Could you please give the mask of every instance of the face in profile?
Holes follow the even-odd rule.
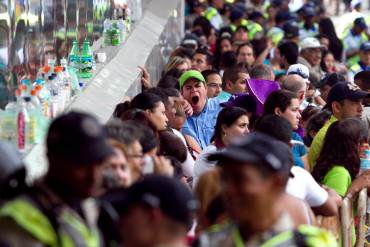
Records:
[[[158,102],[155,108],[147,111],[149,119],[156,128],[158,131],[165,130],[167,127],[168,119],[166,113],[166,109],[163,103],[164,102]]]

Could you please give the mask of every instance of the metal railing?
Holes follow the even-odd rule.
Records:
[[[355,197],[344,197],[343,202],[341,209],[341,226],[342,242],[342,246],[347,247],[352,247],[353,245],[352,241],[354,232],[353,231],[353,226],[355,226],[355,218],[353,214],[354,212],[353,208],[354,208],[355,199],[357,198],[357,214],[358,220],[357,224],[355,228],[356,236],[356,247],[363,247],[365,242],[366,227],[365,223],[366,223],[367,196],[367,188],[363,188]]]

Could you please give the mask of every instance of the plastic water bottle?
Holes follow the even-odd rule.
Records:
[[[37,138],[38,122],[38,118],[37,109],[34,104],[31,103],[32,97],[30,96],[26,96],[28,97],[24,97],[25,106],[27,111],[28,117],[28,122],[26,125],[26,138],[25,142],[26,146],[25,145],[27,151],[32,145],[33,145],[37,143]]]
[[[69,65],[77,70],[79,70],[80,62],[80,51],[79,46],[77,41],[76,39],[73,43],[71,51],[68,57]]]
[[[19,103],[19,109],[17,113],[17,146],[19,151],[21,152],[25,152],[26,148],[26,134],[27,136],[26,129],[29,122],[29,118],[27,110],[25,101],[22,98]]]
[[[57,76],[53,75],[51,77],[50,75],[48,82],[48,86],[50,93],[49,107],[50,117],[52,119],[56,117],[59,111],[58,107],[59,105],[59,88],[57,84],[57,82],[55,78]]]
[[[73,68],[69,67],[68,66],[68,71],[70,75],[71,79],[71,97],[72,97],[79,94],[81,91],[81,87],[80,89],[79,82],[77,72],[77,70]]]
[[[121,41],[121,30],[119,28],[117,23],[115,23],[112,25],[111,34],[111,43],[113,46],[117,46],[120,45]]]
[[[106,46],[110,46],[111,44],[111,36],[110,32],[111,28],[111,21],[109,19],[105,19],[103,23],[103,28],[104,26],[103,33],[103,44],[106,48]]]
[[[48,65],[50,68],[50,73],[53,73],[56,65],[56,63],[55,59],[53,59],[49,58],[48,61]]]
[[[5,111],[1,112],[0,115],[0,129],[1,127],[0,136],[1,140],[3,140],[13,144],[16,148],[17,144],[17,124],[16,120],[18,108],[18,104],[19,103],[14,100],[13,100],[9,102],[5,108]]]
[[[87,40],[84,41],[83,49],[81,57],[81,61],[80,72],[79,77],[84,78],[91,78],[92,76],[93,58],[93,53],[90,47],[89,41]]]
[[[61,65],[63,69],[62,73],[63,75],[63,90],[65,94],[65,99],[67,104],[70,100],[71,96],[71,77],[69,73],[67,64],[67,60],[63,58],[62,60],[61,58]]]
[[[38,92],[37,96],[41,106],[41,110],[43,114],[44,117],[49,118],[50,116],[49,102],[50,100],[50,92],[45,84],[43,80],[38,79],[34,82],[36,83],[35,88]]]
[[[125,41],[127,37],[126,36],[127,32],[126,29],[126,25],[123,19],[121,18],[120,18],[117,23],[117,26],[120,31],[120,36],[121,42]]]
[[[360,168],[360,173],[364,173],[363,172],[370,169],[370,149],[366,149],[364,153],[364,157],[362,159],[361,157]]]

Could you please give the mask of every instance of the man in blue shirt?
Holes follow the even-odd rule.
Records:
[[[193,109],[193,116],[188,117],[182,129],[182,132],[186,138],[190,136],[198,143],[200,148],[203,149],[208,146],[213,135],[218,113],[221,109],[220,105],[223,101],[217,98],[207,99],[207,88],[205,80],[201,73],[199,71],[191,70],[182,74],[179,80],[180,87],[182,95],[190,104]]]

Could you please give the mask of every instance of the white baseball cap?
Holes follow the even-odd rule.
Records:
[[[294,65],[290,65],[287,71],[287,74],[285,75],[294,75],[292,74],[298,75],[304,79],[305,79],[308,84],[309,82],[309,71],[308,67],[302,64],[292,64]]]
[[[315,38],[311,37],[308,37],[304,39],[300,42],[300,49],[302,50],[312,48],[324,48],[324,46],[320,44],[319,40]]]
[[[351,7],[352,9],[356,7],[356,5],[361,4],[362,4],[362,0],[352,0],[351,3]]]

